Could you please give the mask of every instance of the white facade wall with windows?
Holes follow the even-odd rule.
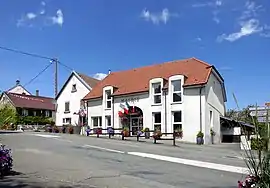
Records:
[[[200,126],[205,136],[205,143],[210,143],[210,126],[214,127],[217,131],[217,136],[219,136],[219,119],[222,114],[223,116],[225,111],[224,104],[224,98],[221,87],[217,85],[219,83],[214,75],[210,75],[209,83],[204,87],[197,86],[195,87],[183,88],[184,76],[182,75],[175,75],[166,80],[159,78],[151,79],[149,83],[149,92],[140,93],[120,96],[110,97],[110,94],[113,93],[113,87],[109,86],[103,88],[103,97],[98,99],[93,99],[88,102],[88,114],[89,124],[91,128],[101,127],[105,129],[109,126],[113,126],[115,128],[120,128],[121,124],[118,111],[121,110],[120,105],[128,101],[130,106],[135,106],[141,109],[143,113],[143,128],[147,127],[151,130],[160,128],[162,133],[171,133],[176,129],[183,129],[183,141],[192,142],[196,142],[196,135],[200,130]],[[216,80],[216,87],[212,84]],[[220,137],[215,140],[220,142]]]
[[[78,112],[81,106],[81,99],[90,91],[73,73],[73,75],[57,99],[56,121],[56,125],[59,126],[72,124],[70,125],[77,125],[79,121],[79,115],[77,114],[73,114]]]

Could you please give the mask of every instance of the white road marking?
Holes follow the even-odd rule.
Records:
[[[176,163],[193,166],[211,169],[222,171],[244,174],[249,174],[249,170],[248,168],[240,167],[233,166],[220,164],[207,162],[193,160],[178,158],[166,156],[152,154],[137,152],[128,152],[129,155],[131,155],[143,157],[148,158],[165,161]]]
[[[33,134],[36,136],[48,138],[57,138],[61,136],[51,135],[47,135],[37,134]]]
[[[124,154],[126,152],[122,151],[111,149],[101,147],[90,145],[84,145],[83,147],[93,148],[107,151],[118,153]]]
[[[72,141],[71,140],[67,140],[58,138],[52,138],[59,141],[60,141],[72,143]]]

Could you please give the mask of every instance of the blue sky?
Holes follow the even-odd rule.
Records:
[[[109,69],[114,71],[185,58],[194,57],[215,65],[225,79],[226,88],[228,99],[227,108],[236,108],[232,95],[234,91],[241,107],[251,104],[257,103],[261,105],[269,100],[270,60],[270,21],[269,17],[270,5],[270,0],[192,0],[187,1],[171,0],[138,0],[134,1],[118,0],[113,1],[97,0],[83,0],[77,1],[55,0],[40,1],[36,0],[1,0],[0,5],[0,46],[4,46],[51,57],[57,57],[61,62],[78,71],[92,76],[107,73]],[[0,74],[4,80],[0,82],[0,89],[5,90],[13,86],[18,78],[25,84],[51,62],[47,60],[34,58],[0,50]],[[53,67],[51,67],[27,87],[33,94],[35,89],[39,89],[41,95],[53,96]],[[65,67],[59,66],[59,90],[70,72]]]

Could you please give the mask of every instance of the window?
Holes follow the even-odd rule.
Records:
[[[92,123],[93,127],[101,127],[102,125],[102,117],[101,116],[99,117],[92,117]]]
[[[210,128],[213,128],[213,111],[210,111]]]
[[[181,80],[173,80],[172,82],[171,80],[172,88],[173,102],[181,102],[182,100],[181,84]]]
[[[105,91],[106,95],[106,108],[109,109],[111,108],[112,99],[111,96],[111,90],[107,90]]]
[[[161,130],[161,112],[157,112],[159,113],[153,113],[153,118],[154,126],[154,130]]]
[[[77,91],[76,86],[76,84],[74,84],[73,83],[71,92],[76,92]]]
[[[69,102],[65,102],[65,112],[70,112],[70,103]]]
[[[50,117],[50,111],[46,110],[45,112],[45,116],[48,117]]]
[[[106,127],[110,127],[111,125],[111,116],[106,116]]]
[[[173,112],[173,128],[174,132],[176,130],[182,129],[182,112],[180,111],[177,111]]]
[[[37,116],[37,112],[35,111],[33,111],[33,116]]]
[[[71,118],[63,118],[63,124],[71,124]]]
[[[161,102],[161,83],[153,83],[152,86],[153,97],[154,101],[153,100],[154,104],[160,104]]]
[[[22,111],[22,115],[24,116],[28,116],[28,110],[24,109]]]

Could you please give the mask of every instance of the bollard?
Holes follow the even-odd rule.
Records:
[[[156,138],[154,138],[154,144],[156,144]]]
[[[111,133],[109,133],[109,138],[111,138]]]
[[[173,134],[173,146],[176,146],[175,134]]]
[[[139,143],[139,137],[141,136],[137,135],[137,140]]]
[[[97,133],[97,138],[99,138],[99,133]]]

